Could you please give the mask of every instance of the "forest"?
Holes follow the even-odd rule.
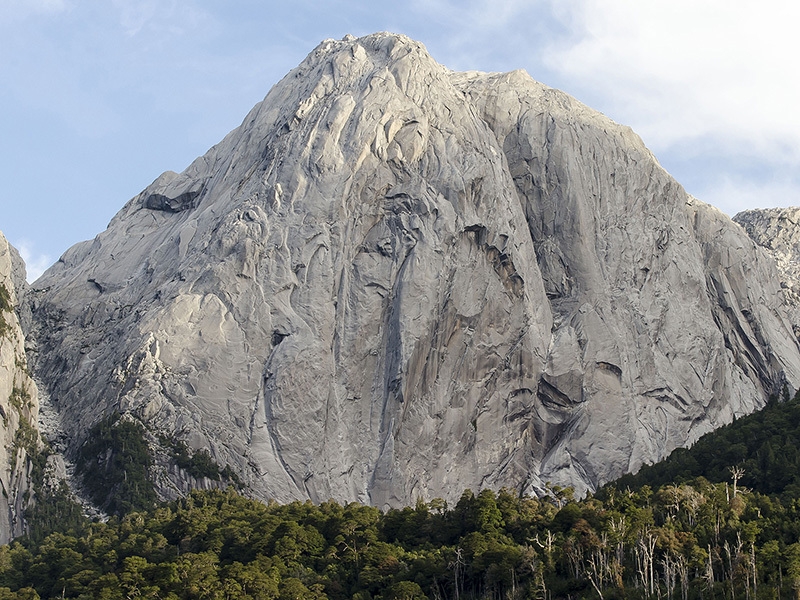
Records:
[[[800,500],[795,492],[800,471],[796,449],[800,429],[800,398],[772,401],[762,412],[740,419],[658,464],[608,485],[583,499],[574,499],[572,490],[550,485],[544,498],[522,497],[514,490],[464,491],[454,507],[439,499],[385,512],[361,504],[295,502],[283,505],[249,500],[232,486],[226,490],[194,491],[185,499],[124,512],[103,521],[75,517],[47,520],[47,527],[0,548],[0,598],[339,599],[481,599],[566,598],[719,599],[800,598]]]

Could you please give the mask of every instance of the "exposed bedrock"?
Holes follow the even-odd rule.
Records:
[[[17,252],[0,232],[0,544],[5,544],[15,537],[26,532],[25,510],[31,506],[35,486],[32,460],[41,449],[37,421],[39,405],[37,388],[29,373],[25,350],[25,338],[21,321],[26,321],[30,316],[23,299],[27,291],[24,263]]]
[[[407,504],[419,497],[457,499],[463,489],[506,486],[537,493],[548,481],[585,491],[695,440],[701,434],[763,405],[770,392],[800,385],[800,353],[774,263],[727,216],[692,198],[664,171],[634,133],[561,93],[537,83],[526,74],[454,73],[436,63],[419,43],[392,33],[324,42],[270,91],[238,128],[181,174],[167,173],[126,204],[102,234],[69,250],[35,285],[36,370],[80,444],[83,432],[113,409],[134,414],[152,430],[174,435],[235,469],[257,497],[357,500],[384,506]]]

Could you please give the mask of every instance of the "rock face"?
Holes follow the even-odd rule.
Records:
[[[453,500],[466,488],[508,486],[535,493],[551,482],[585,491],[691,442],[706,432],[762,405],[781,386],[800,387],[800,354],[774,264],[738,227],[717,210],[693,199],[664,171],[634,133],[523,73],[453,73],[435,62],[420,44],[390,33],[324,42],[269,92],[234,131],[181,174],[166,173],[126,205],[96,239],[72,247],[36,284],[34,315],[39,349],[36,367],[75,439],[112,409],[134,414],[152,431],[175,435],[237,471],[254,495],[264,498],[360,501],[388,507],[438,496]]]
[[[32,489],[32,457],[40,446],[37,426],[38,404],[37,387],[28,373],[24,337],[18,312],[21,301],[26,289],[24,264],[16,251],[0,232],[0,485],[2,489],[0,496],[0,544],[7,544],[10,539],[23,533],[25,528],[24,511],[28,504]]]
[[[776,261],[782,285],[791,303],[800,308],[800,207],[787,207],[786,208],[756,209],[740,212],[732,219],[743,227],[756,244],[764,248]],[[800,324],[796,319],[794,324]]]

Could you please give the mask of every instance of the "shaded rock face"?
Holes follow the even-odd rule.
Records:
[[[0,545],[25,532],[24,512],[28,504],[32,489],[31,454],[39,448],[37,423],[38,409],[38,396],[36,386],[28,373],[25,349],[25,339],[20,322],[20,306],[26,290],[24,263],[16,251],[0,232],[0,492]]]
[[[800,386],[800,356],[773,263],[724,214],[687,196],[631,131],[524,74],[453,73],[433,61],[422,45],[401,36],[380,34],[323,43],[269,92],[238,128],[181,174],[166,173],[124,207],[102,234],[71,249],[35,283],[34,324],[39,346],[36,368],[79,445],[82,433],[111,409],[135,414],[152,430],[175,435],[236,470],[254,495],[264,498],[361,501],[384,507],[410,503],[418,497],[456,499],[464,488],[509,486],[533,494],[550,482],[585,490],[661,457],[716,427],[763,405],[767,395],[785,384]]]
[[[800,207],[787,207],[786,208],[756,209],[740,212],[732,220],[742,226],[755,243],[763,248],[775,259],[783,288],[792,305],[800,308]]]

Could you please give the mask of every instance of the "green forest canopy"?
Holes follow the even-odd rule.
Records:
[[[800,503],[795,492],[798,474],[796,454],[789,452],[800,422],[800,400],[773,402],[764,410],[703,438],[692,449],[674,453],[667,462],[623,479],[582,500],[573,500],[571,490],[552,487],[548,498],[526,498],[506,490],[465,491],[454,507],[439,499],[384,513],[373,507],[355,504],[296,502],[285,505],[261,503],[241,496],[235,489],[194,492],[187,498],[100,522],[73,519],[48,535],[21,539],[0,549],[0,598],[328,598],[332,599],[607,598],[755,599],[800,598]],[[734,482],[731,467],[740,468]]]

